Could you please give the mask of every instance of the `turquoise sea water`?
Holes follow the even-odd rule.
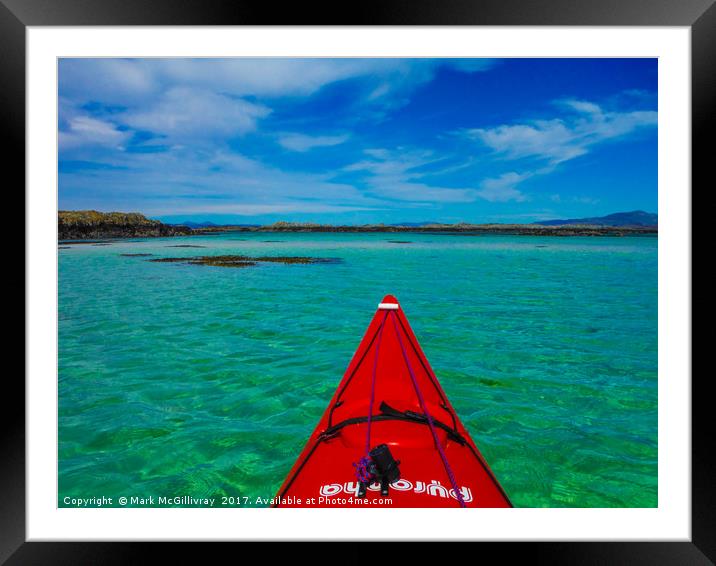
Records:
[[[75,245],[59,251],[59,506],[66,506],[65,497],[173,496],[266,498],[274,495],[327,405],[382,296],[395,293],[450,400],[516,507],[656,507],[657,503],[657,238],[551,238],[487,235],[234,233],[197,237],[117,241],[109,245]],[[235,254],[248,255],[299,255],[339,258],[341,262],[310,265],[261,264],[242,269],[148,262],[151,257],[121,257],[122,253],[146,253],[158,257]],[[207,246],[203,249],[169,247],[186,244]]]

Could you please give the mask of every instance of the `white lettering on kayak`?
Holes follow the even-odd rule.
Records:
[[[397,491],[412,491],[417,494],[423,494],[434,497],[446,498],[450,497],[457,500],[457,496],[454,489],[449,489],[438,481],[433,480],[429,483],[425,483],[421,481],[416,481],[415,484],[406,479],[400,479],[390,484],[391,488]],[[342,492],[354,496],[358,494],[359,484],[355,481],[350,482],[325,484],[321,486],[319,490],[320,495],[326,497],[336,496]],[[473,501],[472,493],[470,488],[463,486],[459,490],[465,502],[468,503]],[[377,481],[368,486],[368,490],[373,491],[380,491],[380,485]]]

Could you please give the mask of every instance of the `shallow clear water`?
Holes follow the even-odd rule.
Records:
[[[230,234],[196,237],[119,241],[106,246],[74,245],[59,252],[59,506],[66,497],[122,496],[269,497],[276,492],[328,403],[382,296],[395,293],[451,402],[516,506],[631,507],[657,506],[657,238],[577,238],[411,234]],[[150,253],[157,257],[233,254],[260,255],[301,255],[340,258],[342,262],[310,265],[261,264],[242,269],[148,262],[146,257],[121,257],[121,253]],[[207,246],[202,249],[169,247],[186,244]]]

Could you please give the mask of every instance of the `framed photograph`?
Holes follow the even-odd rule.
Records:
[[[3,129],[14,142],[5,155],[26,191],[26,382],[14,381],[6,427],[1,558],[10,564],[141,560],[137,541],[491,541],[511,556],[523,552],[559,563],[711,563],[715,555],[712,475],[706,463],[713,426],[691,371],[691,186],[705,175],[705,134],[712,122],[715,9],[710,2],[627,2],[607,11],[589,3],[453,3],[442,7],[394,2],[359,9],[352,20],[310,8],[278,15],[253,3],[114,5],[63,0],[52,5],[2,0]]]

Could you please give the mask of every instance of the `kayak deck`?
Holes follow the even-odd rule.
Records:
[[[322,507],[511,507],[507,496],[457,416],[432,370],[396,298],[389,294],[382,301],[329,405],[277,494],[275,506]],[[391,484],[388,495],[381,494],[379,483],[371,484],[364,498],[357,497],[359,486],[355,464],[372,448],[381,444],[387,445],[395,459],[399,461],[400,479]]]

